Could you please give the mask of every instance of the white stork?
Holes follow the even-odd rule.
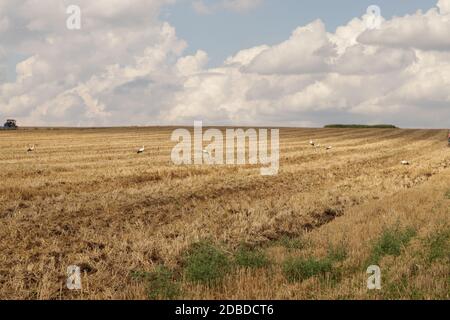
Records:
[[[30,146],[29,146],[27,150],[27,152],[33,152],[35,149],[35,145],[34,144]]]
[[[404,160],[400,162],[402,163],[401,164],[406,166],[411,164],[409,163],[411,162]]]
[[[140,154],[144,152],[145,150],[145,146],[144,146],[138,150],[137,153]]]

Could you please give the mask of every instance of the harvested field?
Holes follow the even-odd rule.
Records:
[[[374,299],[450,299],[450,150],[447,146],[447,130],[357,129],[280,129],[280,170],[277,176],[260,176],[260,166],[177,166],[171,163],[170,152],[175,144],[169,140],[174,128],[144,128],[24,130],[0,132],[0,299],[165,299],[169,298],[204,299]],[[202,250],[207,251],[207,261],[227,261],[229,268],[217,270],[210,266],[211,281],[196,277],[200,272],[195,261],[202,261]],[[81,265],[83,286],[82,291],[69,291],[65,285],[68,265]],[[368,291],[366,268],[374,263],[382,268],[383,290]],[[316,149],[309,145],[309,139],[333,146],[332,150]],[[36,144],[36,151],[27,154],[26,146]],[[146,152],[138,156],[136,149],[146,145]],[[410,161],[409,167],[401,165],[402,160]],[[309,263],[312,258],[324,263]]]

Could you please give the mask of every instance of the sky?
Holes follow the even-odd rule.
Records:
[[[338,1],[268,0],[0,0],[0,119],[16,118],[20,125],[35,126],[185,125],[201,120],[205,125],[300,126],[316,127],[331,123],[391,123],[402,127],[443,128],[450,126],[450,0],[344,0]],[[80,10],[80,28],[69,29],[66,21],[74,17],[66,9],[75,4]],[[376,16],[367,8],[375,4],[381,15]]]
[[[213,10],[208,14],[198,14],[193,5],[196,1],[185,0],[178,2],[162,11],[162,15],[176,28],[178,36],[187,41],[188,45],[186,52],[192,54],[199,50],[205,50],[210,57],[209,66],[218,66],[229,56],[244,48],[249,48],[263,44],[273,45],[283,41],[288,38],[292,31],[299,26],[305,25],[319,18],[323,21],[328,31],[333,32],[339,27],[354,18],[363,15],[369,6],[375,4],[380,7],[384,18],[414,13],[418,10],[427,10],[436,5],[436,0],[341,0],[337,1],[329,0],[275,0],[255,1],[260,4],[243,11],[229,10]],[[216,0],[206,0],[201,3],[212,5],[220,2]]]

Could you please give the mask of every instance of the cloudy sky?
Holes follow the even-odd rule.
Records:
[[[15,118],[23,125],[82,126],[192,124],[194,120],[201,120],[207,125],[228,125],[321,126],[328,123],[391,123],[404,127],[450,128],[450,0],[341,0],[282,0],[0,0],[0,119]],[[70,30],[66,27],[67,9],[72,4],[81,8],[81,30]],[[366,10],[373,3],[380,8],[382,17],[377,20]]]

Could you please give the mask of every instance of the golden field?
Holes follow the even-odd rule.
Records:
[[[450,150],[447,146],[447,130],[353,129],[280,129],[280,170],[277,176],[260,176],[260,166],[177,166],[171,163],[170,154],[175,143],[169,139],[174,128],[52,129],[28,129],[0,132],[0,299],[354,299],[450,299]],[[71,291],[66,288],[66,270],[69,265],[79,265],[83,271],[81,291]],[[380,266],[382,274],[382,290],[367,290],[367,267],[374,263]],[[328,151],[311,147],[309,139],[334,147]],[[143,155],[135,152],[143,144],[147,147]],[[36,144],[35,152],[25,151],[30,144]],[[400,165],[402,160],[411,161],[409,166]]]

